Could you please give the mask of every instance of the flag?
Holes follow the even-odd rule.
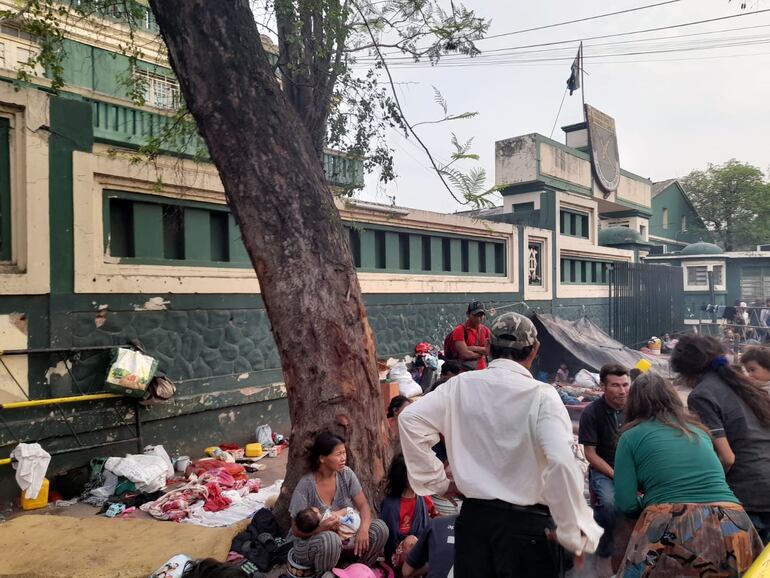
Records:
[[[570,92],[571,96],[574,91],[579,89],[581,86],[582,60],[582,42],[581,42],[576,56],[571,66],[571,74],[567,81],[567,86]]]

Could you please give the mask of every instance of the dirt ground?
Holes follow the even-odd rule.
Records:
[[[60,508],[50,504],[47,508],[27,512],[15,511],[8,521],[0,524],[0,552],[4,552],[0,565],[0,577],[49,578],[79,578],[87,576],[97,578],[145,578],[173,555],[183,553],[193,557],[212,557],[222,560],[226,558],[232,539],[248,522],[228,528],[205,528],[199,526],[154,520],[146,513],[137,510],[134,519],[111,519],[96,515],[97,508],[81,504]],[[264,488],[285,476],[287,451],[279,457],[262,459],[267,468],[258,474]]]
[[[95,515],[98,509],[82,504],[61,508],[50,505],[46,508],[29,512],[15,511],[8,521],[0,524],[0,549],[4,554],[4,560],[0,564],[0,577],[39,578],[79,578],[86,576],[97,578],[145,578],[173,555],[183,553],[196,557],[213,557],[224,561],[232,539],[245,524],[227,528],[210,529],[192,525],[157,521],[144,512],[137,511],[134,519],[111,519]],[[264,488],[285,476],[287,451],[278,458],[261,460],[268,468],[258,474]],[[594,559],[588,556],[582,569],[569,571],[568,578],[595,578]],[[278,567],[268,574],[268,578],[278,578],[284,570]]]

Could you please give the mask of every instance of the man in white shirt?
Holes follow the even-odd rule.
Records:
[[[455,495],[465,497],[455,530],[456,540],[454,578],[549,578],[563,575],[563,551],[547,535],[555,524],[555,538],[565,549],[578,555],[595,550],[602,532],[583,496],[584,477],[573,452],[572,422],[554,387],[534,380],[529,370],[539,351],[536,329],[529,319],[519,314],[509,313],[498,317],[491,327],[491,355],[494,359],[486,370],[463,373],[411,405],[399,417],[400,438],[412,488],[419,495]],[[439,434],[443,434],[454,481],[449,480],[441,463],[430,450],[439,440]]]

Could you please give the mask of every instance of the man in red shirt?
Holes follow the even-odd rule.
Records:
[[[483,323],[485,312],[484,304],[478,301],[474,301],[469,304],[465,323],[458,325],[449,336],[454,348],[455,357],[460,363],[463,371],[486,368],[486,360],[489,350],[490,331]]]

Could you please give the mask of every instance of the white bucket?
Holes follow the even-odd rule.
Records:
[[[181,456],[176,459],[174,466],[176,471],[180,473],[184,473],[191,462],[189,456]]]

